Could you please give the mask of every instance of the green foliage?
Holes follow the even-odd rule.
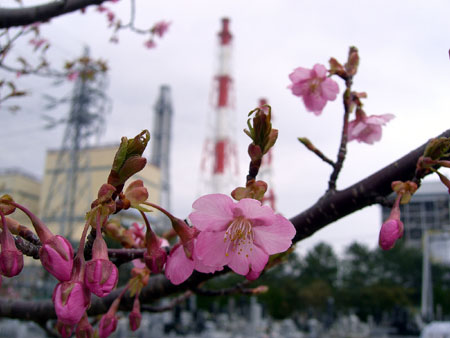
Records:
[[[338,258],[330,245],[323,243],[318,244],[303,257],[294,253],[289,256],[286,262],[269,270],[249,286],[265,285],[269,286],[269,292],[258,296],[259,301],[263,304],[273,318],[280,319],[302,313],[306,313],[320,316],[328,311],[329,304],[333,303],[335,310],[345,313],[355,313],[364,320],[370,315],[380,319],[383,312],[393,312],[400,308],[417,310],[420,306],[422,275],[422,255],[420,250],[403,246],[400,241],[392,250],[386,251],[376,248],[372,250],[366,246],[355,242],[347,247],[343,256]],[[442,306],[443,314],[450,314],[450,267],[434,264],[432,271],[435,303]],[[221,289],[230,287],[238,281],[235,275],[226,275],[221,278],[211,280],[205,288]],[[226,307],[227,297],[214,298],[210,297],[199,297],[199,303],[205,308],[211,308],[211,302],[217,302]],[[241,300],[243,296],[235,296]]]

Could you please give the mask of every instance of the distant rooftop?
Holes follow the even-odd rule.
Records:
[[[30,179],[36,182],[40,183],[42,181],[41,180],[37,178],[37,177],[23,169],[18,167],[12,167],[8,168],[0,168],[0,176],[13,175],[19,175]]]
[[[423,181],[420,188],[418,190],[415,195],[435,194],[440,193],[445,194],[449,194],[448,190],[445,186],[440,180],[429,179]]]
[[[108,143],[110,144],[96,145],[92,146],[88,146],[82,149],[80,149],[80,151],[89,150],[101,149],[118,148],[120,144],[121,143]],[[53,149],[48,149],[47,152],[58,152],[62,150],[69,150],[69,148],[62,149],[52,148]]]

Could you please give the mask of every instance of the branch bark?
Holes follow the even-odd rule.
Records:
[[[414,177],[417,160],[422,155],[426,145],[425,144],[365,179],[341,191],[329,192],[311,207],[291,219],[297,230],[294,243],[306,238],[322,228],[347,215],[375,203],[382,196],[388,196],[391,192],[391,182],[395,180],[409,180]],[[202,283],[217,275],[195,273],[185,282],[177,286],[172,284],[162,275],[151,276],[148,285],[141,291],[140,298],[142,304],[147,304],[167,296],[189,290],[194,290]],[[38,302],[34,301],[10,300],[0,298],[0,316],[25,320],[42,321],[56,318],[52,302],[48,300]],[[114,291],[109,295],[103,298],[93,300],[92,304],[88,311],[89,316],[105,313],[115,298],[123,291],[119,289]],[[132,310],[133,299],[126,294],[121,301],[121,310]],[[450,130],[448,130],[437,137],[450,137]]]
[[[7,28],[32,24],[38,22],[44,22],[61,15],[76,11],[91,5],[99,5],[108,0],[68,0],[64,1],[54,1],[44,4],[35,6],[16,8],[0,8],[0,28]]]

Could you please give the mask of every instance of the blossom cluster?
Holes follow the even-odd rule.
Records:
[[[315,64],[312,69],[298,67],[288,76],[292,83],[287,87],[291,90],[293,95],[301,97],[307,110],[317,115],[321,114],[328,101],[334,101],[339,93],[339,85],[330,77],[335,75],[345,80],[347,89],[344,95],[344,102],[346,109],[350,114],[355,107],[355,118],[351,121],[349,121],[346,134],[349,141],[357,140],[355,141],[371,144],[381,139],[382,131],[381,127],[394,118],[394,114],[373,115],[367,116],[362,107],[361,98],[366,97],[365,93],[350,92],[351,81],[357,70],[359,62],[359,56],[356,48],[351,47],[349,51],[349,55],[347,63],[343,66],[334,58],[330,58],[330,70],[327,71],[326,67],[321,64]]]

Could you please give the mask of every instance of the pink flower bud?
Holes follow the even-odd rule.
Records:
[[[136,295],[133,306],[132,312],[130,312],[129,317],[130,330],[135,331],[140,327],[140,325],[142,317],[140,310],[140,304],[139,300],[138,295]]]
[[[392,248],[395,244],[396,240],[402,237],[404,228],[403,224],[400,219],[400,210],[399,205],[403,195],[399,192],[393,206],[389,217],[383,224],[380,230],[379,239],[379,243],[380,247],[384,250],[388,250]]]
[[[115,287],[118,281],[118,269],[111,261],[102,259],[94,259],[86,263],[85,278],[85,283],[89,290],[93,293],[99,297],[103,297],[109,294]]]
[[[57,284],[54,290],[52,298],[58,319],[63,323],[69,325],[74,325],[78,323],[82,317],[90,303],[90,293],[87,287],[80,281],[67,281],[65,282],[61,282]]]
[[[65,238],[59,235],[55,235],[43,243],[42,247],[39,251],[40,259],[43,267],[60,281],[66,281],[70,280],[73,266],[73,250],[69,241]]]
[[[139,312],[131,312],[129,315],[129,322],[131,331],[135,331],[138,329],[139,329],[142,317],[141,313]]]
[[[164,21],[160,21],[155,24],[152,29],[152,32],[158,36],[161,37],[166,33],[171,23],[169,22]]]
[[[100,321],[99,326],[99,337],[102,338],[106,338],[110,336],[116,329],[118,321],[117,316],[116,318],[115,313],[116,312],[112,313],[109,312],[105,314]]]
[[[69,338],[72,334],[74,327],[74,325],[71,325],[65,324],[58,320],[56,326],[57,331],[58,331],[63,338]]]
[[[21,271],[23,267],[24,262],[23,261],[23,254],[19,251],[17,249],[13,250],[7,250],[2,248],[0,255],[0,273],[7,277],[12,277],[18,275]]]
[[[1,252],[0,253],[0,273],[7,277],[12,277],[18,275],[21,271],[23,267],[23,255],[16,247],[14,239],[8,227],[9,226],[4,226],[1,234],[0,235]],[[2,212],[1,216],[3,224],[7,224],[6,219]]]
[[[110,261],[109,261],[106,244],[102,236],[98,224],[97,236],[94,242],[92,251],[93,259],[86,264],[86,269],[85,271],[84,282],[91,292],[100,297],[107,296],[116,285],[118,280],[118,268]]]
[[[148,198],[148,192],[146,188],[144,187],[143,182],[142,180],[136,180],[129,184],[126,190],[125,191],[125,198],[129,200],[132,207],[138,207],[140,203],[141,203],[145,202]]]
[[[162,271],[165,264],[167,260],[167,254],[165,250],[161,248],[162,240],[149,228],[146,233],[146,242],[147,250],[144,254],[144,260],[146,265],[150,270],[153,274],[159,273]]]
[[[86,313],[85,313],[81,320],[78,324],[76,330],[76,337],[79,338],[93,338],[94,336],[94,331],[91,325],[88,320]]]
[[[403,224],[400,220],[396,219],[388,219],[382,226],[380,232],[379,239],[379,243],[380,247],[384,250],[388,250],[394,247],[396,240],[402,237],[403,233],[403,228],[404,228]]]
[[[172,227],[180,238],[184,250],[187,257],[191,259],[193,254],[194,248],[194,242],[197,234],[195,229],[190,227],[182,220],[172,216],[170,219],[172,223]]]
[[[144,258],[145,264],[152,273],[156,274],[162,272],[162,271],[167,260],[167,255],[166,251],[162,249],[158,249],[157,251],[150,254],[148,252],[144,252]]]
[[[263,270],[259,271],[255,271],[251,269],[250,269],[249,273],[245,276],[247,280],[252,281],[253,281],[259,278],[260,275],[262,271]]]

